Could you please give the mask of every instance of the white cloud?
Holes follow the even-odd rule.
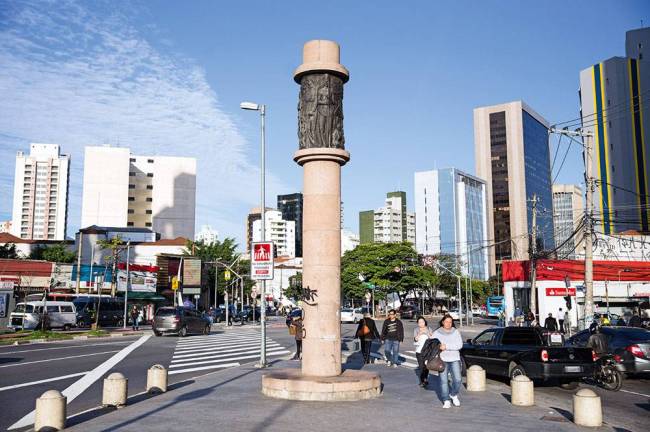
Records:
[[[217,95],[207,82],[204,71],[191,60],[180,55],[160,52],[149,43],[132,23],[113,3],[62,1],[44,2],[3,2],[0,32],[0,191],[0,214],[10,215],[15,151],[27,149],[28,142],[50,142],[60,144],[63,152],[72,155],[71,182],[69,213],[69,229],[78,227],[80,220],[83,146],[108,143],[128,147],[136,154],[152,154],[196,157],[198,162],[197,189],[197,226],[207,222],[226,235],[241,237],[246,211],[257,202],[257,168],[248,161],[246,154],[248,147],[230,116],[219,107]],[[280,187],[276,178],[269,176],[270,190]],[[119,3],[133,14],[133,3]]]

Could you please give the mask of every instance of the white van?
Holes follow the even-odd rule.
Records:
[[[17,304],[15,309],[10,316],[10,327],[16,330],[25,329],[25,330],[34,329],[39,325],[43,311],[44,301],[31,301]],[[76,310],[73,302],[57,301],[47,301],[45,305],[48,319],[48,323],[49,328],[61,328],[68,330],[76,325]]]

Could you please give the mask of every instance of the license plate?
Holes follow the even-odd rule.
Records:
[[[565,366],[564,371],[568,373],[575,373],[582,372],[582,367],[580,366]]]

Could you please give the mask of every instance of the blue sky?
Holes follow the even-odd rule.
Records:
[[[650,22],[649,1],[416,1],[412,2],[286,1],[148,1],[0,1],[0,159],[0,220],[10,219],[15,151],[28,149],[28,142],[55,142],[72,157],[69,233],[79,228],[84,145],[110,144],[128,146],[137,154],[193,156],[198,158],[197,225],[210,224],[222,234],[243,240],[245,215],[258,202],[258,117],[238,109],[239,101],[250,100],[267,104],[268,184],[267,203],[274,203],[276,194],[300,191],[303,172],[290,158],[297,147],[296,126],[297,87],[291,73],[301,62],[302,44],[309,39],[333,39],[341,44],[342,62],[351,72],[344,99],[346,146],[353,158],[343,169],[342,188],[346,227],[357,231],[358,211],[381,206],[387,190],[406,189],[412,210],[413,171],[453,166],[474,173],[472,108],[521,98],[552,123],[578,117],[578,71],[610,56],[623,55],[625,31]],[[579,150],[573,146],[557,182],[580,183],[582,170]]]

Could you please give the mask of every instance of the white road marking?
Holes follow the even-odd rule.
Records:
[[[203,346],[194,348],[188,348],[176,349],[175,352],[180,354],[196,352],[205,351],[210,351],[216,349],[224,349],[235,348],[245,346],[254,346],[260,344],[252,343],[247,341],[246,343],[235,343],[224,345],[217,345],[219,344]],[[268,344],[272,341],[267,341]]]
[[[221,349],[215,348],[216,349],[206,352],[202,351],[200,352],[192,353],[177,355],[173,355],[172,359],[178,359],[198,357],[202,357],[209,356],[213,355],[213,353],[219,353],[225,351]],[[245,347],[226,350],[230,353],[235,353],[244,351],[255,350],[259,353],[260,349],[258,346],[257,348],[249,346]],[[270,343],[266,345],[268,348],[281,347],[278,343]]]
[[[0,392],[8,390],[40,384],[50,382],[67,379],[87,374],[89,372],[81,372],[79,373],[71,374],[42,380],[23,383],[4,387],[0,387]]]
[[[237,341],[248,341],[261,340],[260,336],[247,336],[243,337],[216,338],[206,339],[197,341],[185,342],[178,342],[176,346],[180,347],[194,346],[198,345],[220,343],[225,343]]]
[[[197,371],[204,370],[233,367],[240,366],[240,363],[229,363],[227,364],[215,365],[192,368],[174,371],[170,371],[169,370],[168,375],[172,375]]]
[[[26,362],[21,362],[13,364],[6,365],[0,366],[0,368],[4,368],[11,367],[20,366],[38,363],[63,360],[75,358],[107,354],[120,352],[118,350],[114,350],[112,351],[86,354],[70,356],[41,360]]]
[[[216,358],[215,362],[218,361],[237,360],[245,358],[250,358],[259,356],[260,350],[253,350],[240,353],[229,354],[213,355],[208,357],[194,358],[190,359],[172,360],[170,367],[177,367],[184,366],[188,364],[201,364],[205,363],[207,359]],[[290,353],[282,347],[277,348],[273,349],[267,351],[267,355],[274,353]],[[243,355],[245,354],[253,354],[251,355]]]
[[[147,341],[152,336],[149,334],[141,337],[120,351],[88,373],[79,380],[68,387],[62,392],[67,398],[68,405],[71,402],[107,372],[132,352]],[[33,410],[7,429],[11,430],[25,427],[34,424],[35,413]]]
[[[128,342],[122,341],[120,342],[113,342],[93,344],[83,344],[66,346],[46,348],[41,348],[30,350],[25,350],[4,352],[0,352],[0,355],[6,355],[22,353],[27,353],[39,351],[49,350],[72,349],[82,348],[94,346],[115,345],[126,345],[132,342],[126,341]]]
[[[259,353],[245,356],[240,356],[232,358],[224,359],[210,360],[190,362],[181,364],[173,364],[169,366],[169,369],[187,367],[187,366],[208,364],[221,363],[225,361],[259,358]],[[271,352],[267,352],[267,356],[276,356],[291,353],[287,350],[281,350],[283,351]]]
[[[622,389],[619,391],[632,394],[644,397],[650,398],[650,395],[639,393],[627,390]]]

